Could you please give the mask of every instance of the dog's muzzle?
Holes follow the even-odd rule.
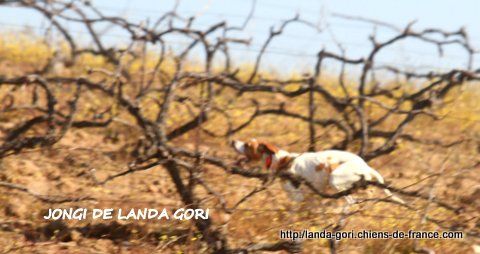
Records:
[[[241,154],[245,154],[245,143],[241,141],[233,140],[230,145],[234,148],[234,150]]]

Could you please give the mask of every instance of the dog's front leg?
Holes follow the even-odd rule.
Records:
[[[273,182],[278,175],[278,174],[272,171],[269,171],[268,173],[261,177],[262,183],[264,185],[265,185],[273,183]]]
[[[284,189],[287,193],[289,198],[294,201],[298,202],[302,202],[304,199],[303,193],[301,191],[300,187],[295,187],[293,183],[291,181],[287,180],[283,180],[283,187]]]

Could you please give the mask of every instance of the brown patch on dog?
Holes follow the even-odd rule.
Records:
[[[329,174],[330,174],[334,171],[341,165],[346,162],[344,161],[330,162],[332,158],[327,158],[327,160],[330,160],[329,162],[325,163],[320,163],[320,164],[316,166],[315,170],[318,172],[320,171],[324,171]]]
[[[329,174],[333,171],[329,164],[327,163],[322,163],[318,164],[315,168],[315,171],[318,172],[323,171]]]
[[[343,161],[341,160],[334,163],[331,163],[332,172],[334,171],[346,162],[348,161]]]
[[[330,167],[332,172],[339,167],[342,163],[333,163],[328,167]]]
[[[261,153],[274,154],[278,152],[280,149],[277,147],[271,144],[265,142],[261,142],[260,144],[259,142],[258,151]]]

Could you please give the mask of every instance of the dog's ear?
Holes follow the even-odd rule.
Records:
[[[263,142],[259,144],[258,149],[258,150],[260,153],[273,154],[277,153],[280,150],[277,147],[271,144],[265,143]]]

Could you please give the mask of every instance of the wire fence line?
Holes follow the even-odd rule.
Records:
[[[317,57],[317,54],[298,52],[292,52],[291,49],[276,47],[269,47],[271,48],[263,51],[264,55],[275,55],[285,57],[289,57],[297,59],[302,59],[307,58],[314,61]],[[407,63],[401,63],[394,61],[377,61],[378,64],[391,66],[395,65],[407,69],[415,69],[419,70],[424,69],[433,69],[441,71],[449,71],[451,68],[437,66],[432,64],[422,64],[418,65]],[[231,46],[229,50],[239,53],[246,52],[256,54],[261,53],[261,45],[251,43],[250,46],[240,47]],[[465,58],[458,55],[441,56],[424,53],[417,51],[398,50],[397,52],[400,53],[408,52],[420,56],[426,56],[440,59],[455,60],[463,59]],[[28,25],[28,26],[19,25],[4,23],[0,23],[3,27],[22,28],[30,28],[39,31],[46,32],[50,30],[49,28],[42,28]],[[166,41],[166,43],[172,45],[177,45],[188,46],[192,43],[188,41],[170,40]],[[108,34],[102,35],[107,38],[115,38],[128,39],[130,36],[124,35],[106,33]],[[72,34],[83,35],[89,35],[89,33],[84,31],[71,31]]]
[[[290,38],[296,41],[306,41],[310,42],[314,40],[321,42],[325,42],[330,43],[330,46],[335,47],[336,41],[330,38],[319,38],[323,33],[317,33],[318,36],[309,36],[302,34],[292,34],[286,33],[281,36],[284,38]],[[437,53],[433,54],[413,49],[395,49],[393,50],[399,53],[407,53],[420,56],[424,56],[454,60],[463,59],[466,57],[461,55],[450,54],[447,56],[441,56]],[[1,25],[5,27],[20,28],[31,28],[40,31],[44,32],[49,30],[49,28],[36,25],[27,24],[23,25],[17,24],[12,23],[0,22],[0,26]],[[356,42],[347,42],[349,41],[340,43],[343,45],[359,48],[371,49],[372,45],[371,44]],[[124,34],[106,33],[102,36],[115,38],[130,39],[129,34]],[[71,30],[72,33],[80,35],[90,35],[87,31],[83,30]],[[291,48],[277,47],[273,46],[269,48],[279,51],[291,51]],[[315,54],[297,53],[292,53],[292,56],[316,56]],[[263,35],[267,30],[254,29],[253,31]],[[250,43],[249,46],[261,47],[261,44]],[[207,26],[212,25],[209,23],[199,23],[202,25]],[[258,52],[260,49],[253,49],[254,52]],[[243,16],[244,20],[247,16]],[[181,43],[189,43],[187,42],[180,42]],[[478,52],[474,53],[478,55]],[[177,41],[172,41],[175,43]]]
[[[315,53],[295,52],[295,49],[280,47],[271,46],[263,53],[266,55],[275,55],[296,58],[305,58],[313,59],[318,55]],[[413,49],[392,49],[399,54],[409,54],[413,56],[418,56],[429,57],[433,59],[440,59],[454,61],[465,59],[465,55],[449,54],[442,56],[437,53],[435,54],[425,52]],[[336,41],[330,38],[321,38],[313,36],[307,36],[303,34],[283,34],[282,37],[294,39],[296,41],[306,41],[310,42],[314,40],[319,41],[320,44],[327,43],[333,48],[335,47]],[[248,46],[242,47],[231,47],[232,51],[259,53],[261,50],[262,44],[254,43],[249,43]],[[436,68],[439,70],[447,70],[450,68],[441,67],[430,64],[415,65],[413,64],[403,64],[403,68],[420,69],[427,69]],[[0,24],[6,27],[22,28],[27,27],[44,32],[49,31],[50,28],[30,25],[21,25],[4,22]],[[369,50],[374,46],[370,44],[362,43],[343,42],[340,44],[350,47]],[[121,38],[126,40],[130,39],[128,34],[105,33],[102,37]],[[191,43],[187,41],[170,40],[168,43],[179,45],[187,46]],[[80,35],[90,35],[88,31],[84,30],[70,30],[72,33]],[[380,64],[391,65],[399,65],[398,61],[393,61],[385,62],[379,61]],[[129,7],[129,11],[140,13],[145,13],[141,10]],[[101,6],[102,9],[109,10],[119,10],[119,9],[106,6]],[[342,24],[346,27],[355,27],[355,23],[352,22],[347,24]],[[260,30],[252,30],[257,34],[261,34],[266,32],[266,30]],[[244,15],[232,15],[244,19],[248,17]],[[146,10],[147,13],[152,13],[159,14],[157,11]],[[366,27],[371,28],[373,25],[366,24],[361,27]],[[209,26],[209,23],[202,23],[203,26]],[[208,15],[213,13],[206,12],[203,14]],[[252,16],[251,19],[259,18],[260,17]],[[283,19],[275,19],[275,21],[280,21]],[[338,24],[329,22],[329,24]],[[322,33],[318,33],[319,37]],[[473,54],[478,54],[478,51]]]

